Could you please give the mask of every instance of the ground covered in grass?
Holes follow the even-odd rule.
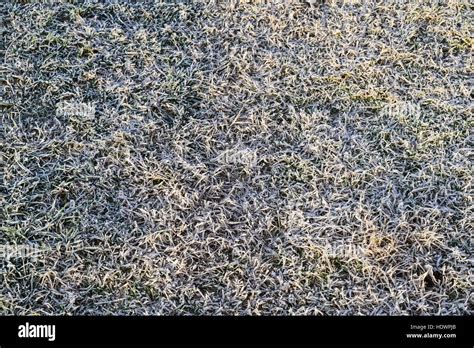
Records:
[[[473,10],[467,1],[424,2],[418,1],[361,1],[343,5],[320,1],[312,5],[293,2],[265,4],[95,4],[91,5],[2,3],[0,157],[0,242],[4,245],[25,245],[41,247],[40,256],[0,260],[0,314],[462,314],[471,313],[473,204],[472,199],[472,86]]]

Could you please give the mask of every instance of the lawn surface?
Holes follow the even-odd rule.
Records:
[[[343,7],[320,1],[312,5],[293,2],[265,4],[103,4],[86,5],[1,3],[0,130],[0,245],[27,245],[41,248],[39,257],[0,259],[0,314],[325,314],[472,314],[472,233],[473,229],[472,152],[473,7],[466,1],[429,2],[413,1],[364,1]]]

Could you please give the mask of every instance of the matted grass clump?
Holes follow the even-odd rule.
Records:
[[[349,2],[319,1],[312,4],[289,2],[261,4],[198,3],[176,4],[24,4],[2,3],[0,157],[0,244],[39,248],[37,256],[4,258],[0,261],[0,314],[8,314],[460,314],[471,313],[473,204],[472,199],[472,136],[473,10],[467,1],[353,1]]]

